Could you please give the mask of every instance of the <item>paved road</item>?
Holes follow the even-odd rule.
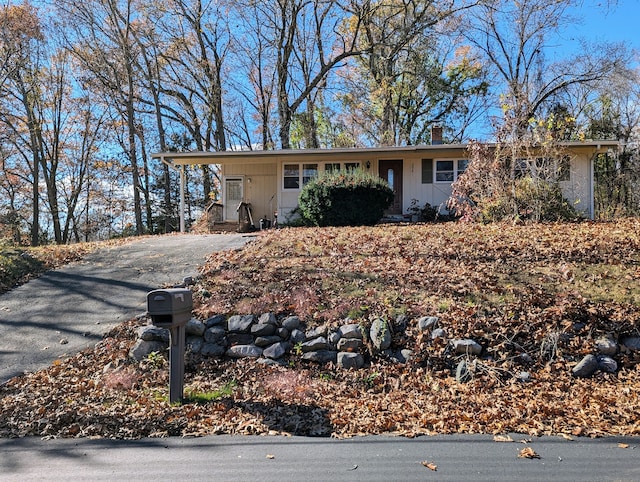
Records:
[[[75,353],[94,344],[110,329],[118,324],[146,311],[146,292],[168,285],[182,282],[184,277],[198,275],[197,269],[213,251],[240,248],[250,237],[234,234],[215,235],[173,235],[140,238],[122,246],[101,249],[81,261],[47,273],[41,277],[0,296],[0,384],[17,375],[48,366],[53,360]]]
[[[518,459],[517,454],[525,445],[518,443],[497,443],[489,436],[444,436],[409,439],[394,437],[363,437],[345,440],[296,437],[213,436],[194,439],[177,438],[130,441],[64,439],[45,441],[33,438],[0,440],[0,480],[117,480],[264,481],[411,481],[415,480],[454,481],[640,481],[640,439],[609,438],[568,441],[560,438],[546,437],[535,439],[528,445],[540,455],[540,459]],[[422,465],[422,460],[438,465],[435,472]],[[630,445],[626,450],[617,446],[621,441]]]

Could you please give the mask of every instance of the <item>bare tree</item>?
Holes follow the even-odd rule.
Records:
[[[269,121],[264,115],[270,107],[271,93],[275,96],[278,119],[278,136],[281,149],[291,148],[291,128],[295,115],[302,109],[314,109],[306,105],[315,91],[322,88],[330,73],[348,58],[359,54],[357,47],[357,37],[360,30],[360,2],[343,2],[339,0],[281,0],[274,2],[266,0],[259,0],[255,2],[238,4],[238,8],[247,8],[247,14],[251,13],[255,18],[246,26],[255,29],[249,35],[261,49],[261,65],[273,70],[273,87],[270,73],[254,82],[259,88],[253,104],[259,106],[262,111],[263,129]],[[347,29],[346,18],[354,18],[352,25]]]
[[[558,30],[573,20],[570,15],[570,7],[580,4],[581,0],[490,0],[479,4],[467,18],[465,29],[469,41],[482,52],[499,80],[497,89],[501,92],[501,104],[504,115],[517,120],[508,123],[515,130],[509,135],[522,136],[527,132],[529,120],[543,115],[542,109],[557,95],[574,85],[590,83],[603,78],[626,61],[618,46],[603,45],[585,51],[576,58],[550,63],[545,59],[545,53]]]
[[[40,134],[35,102],[39,95],[40,86],[37,79],[37,73],[40,67],[40,56],[44,39],[39,18],[35,9],[26,3],[21,6],[5,5],[0,10],[0,47],[1,63],[0,78],[3,98],[18,104],[18,111],[10,107],[4,112],[4,122],[9,142],[14,145],[28,166],[31,174],[30,184],[32,189],[31,244],[38,245],[40,238],[40,204],[39,192],[40,170],[44,160],[43,143]]]
[[[142,193],[147,204],[150,202],[148,188],[142,181],[141,174],[149,170],[144,158],[140,163],[138,139],[140,124],[137,118],[137,100],[139,96],[139,73],[136,69],[137,61],[140,52],[136,45],[133,33],[135,23],[140,13],[136,10],[134,0],[89,0],[81,2],[62,0],[57,6],[66,20],[68,47],[92,81],[95,92],[103,97],[105,104],[112,112],[116,121],[112,125],[121,127],[121,134],[116,136],[130,165],[133,193],[133,208],[135,219],[135,232],[139,235],[144,233],[146,229],[143,219]]]

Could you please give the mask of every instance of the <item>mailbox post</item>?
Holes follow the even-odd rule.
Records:
[[[185,326],[190,319],[193,305],[192,298],[192,293],[189,289],[179,288],[170,288],[151,291],[147,295],[147,312],[155,326],[170,329],[170,348],[169,357],[170,367],[169,400],[171,404],[181,402],[183,397],[184,373]]]

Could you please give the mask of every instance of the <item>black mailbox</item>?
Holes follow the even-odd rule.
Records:
[[[165,328],[171,328],[185,325],[191,318],[191,313],[193,306],[192,293],[189,289],[179,288],[170,288],[151,291],[147,295],[147,311],[154,325]]]

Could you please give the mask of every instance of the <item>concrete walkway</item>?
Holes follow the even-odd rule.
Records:
[[[47,366],[54,360],[73,354],[96,343],[105,333],[118,324],[146,311],[146,294],[151,290],[182,282],[184,277],[198,275],[198,269],[213,251],[241,248],[251,237],[235,234],[211,235],[172,235],[140,238],[121,246],[102,249],[87,256],[81,261],[47,273],[41,277],[0,296],[0,384],[27,371],[34,371]]]

